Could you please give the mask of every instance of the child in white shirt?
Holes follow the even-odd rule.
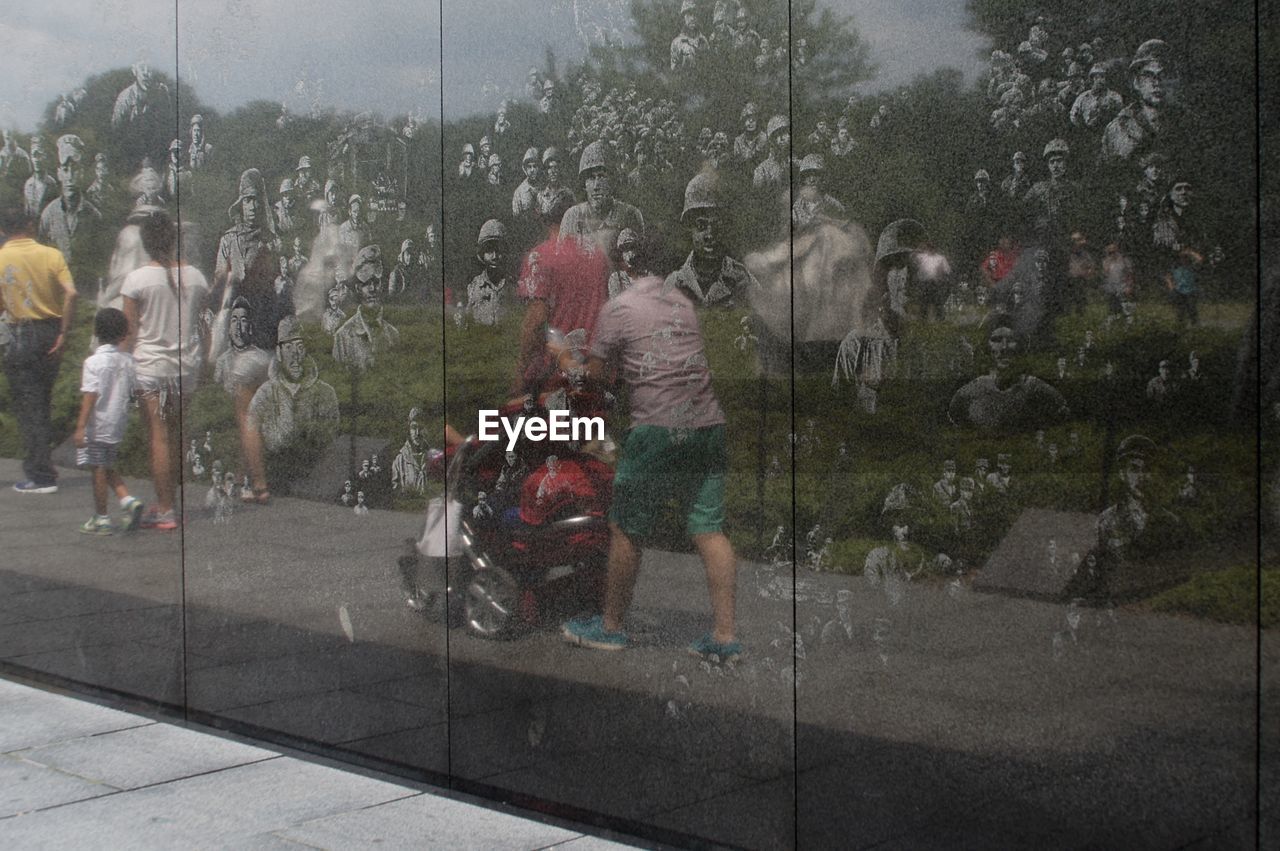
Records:
[[[136,380],[134,360],[130,354],[119,351],[118,345],[128,334],[128,324],[124,314],[115,308],[102,308],[95,317],[95,334],[100,344],[92,355],[83,362],[81,383],[82,399],[75,439],[78,466],[92,468],[95,514],[80,527],[80,533],[91,535],[111,535],[117,530],[108,513],[108,487],[114,490],[123,513],[123,529],[130,532],[137,527],[144,509],[142,501],[130,495],[115,467],[119,445],[124,436]]]

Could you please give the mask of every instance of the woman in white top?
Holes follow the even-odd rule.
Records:
[[[123,348],[132,352],[136,364],[139,394],[150,434],[150,461],[157,502],[143,518],[143,527],[169,529],[178,527],[173,508],[177,480],[181,464],[180,408],[182,395],[194,390],[201,364],[201,343],[197,322],[208,298],[209,286],[203,274],[190,265],[180,265],[176,256],[178,232],[175,224],[164,211],[150,215],[140,226],[142,244],[152,261],[128,274],[121,288],[124,312],[129,322],[130,335]]]

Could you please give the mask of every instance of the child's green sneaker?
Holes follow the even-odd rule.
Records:
[[[622,650],[627,646],[628,638],[624,631],[607,631],[604,626],[602,616],[596,615],[589,617],[577,617],[565,622],[562,626],[562,634],[566,641],[579,646],[602,650]]]
[[[139,526],[145,507],[143,501],[130,495],[124,502],[122,506],[122,530],[126,532],[131,532],[136,530]]]
[[[102,517],[95,515],[79,527],[79,532],[83,534],[97,536],[109,536],[115,534],[115,528],[109,517]]]

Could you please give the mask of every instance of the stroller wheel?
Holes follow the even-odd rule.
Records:
[[[497,638],[505,636],[511,629],[517,613],[521,591],[518,585],[508,572],[497,567],[476,571],[465,593],[465,618],[468,629],[476,635],[487,638]]]

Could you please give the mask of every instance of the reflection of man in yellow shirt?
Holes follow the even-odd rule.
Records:
[[[76,290],[64,257],[57,249],[34,242],[35,221],[17,198],[6,198],[0,205],[0,230],[10,236],[0,249],[0,294],[3,300],[7,345],[4,352],[4,367],[26,452],[24,467],[26,479],[13,487],[20,493],[56,493],[56,473],[50,462],[50,400],[68,330],[73,319]]]
[[[63,256],[57,249],[39,244],[27,235],[9,239],[0,249],[0,278],[7,321],[11,323],[65,318],[70,303],[76,296],[73,280]]]

